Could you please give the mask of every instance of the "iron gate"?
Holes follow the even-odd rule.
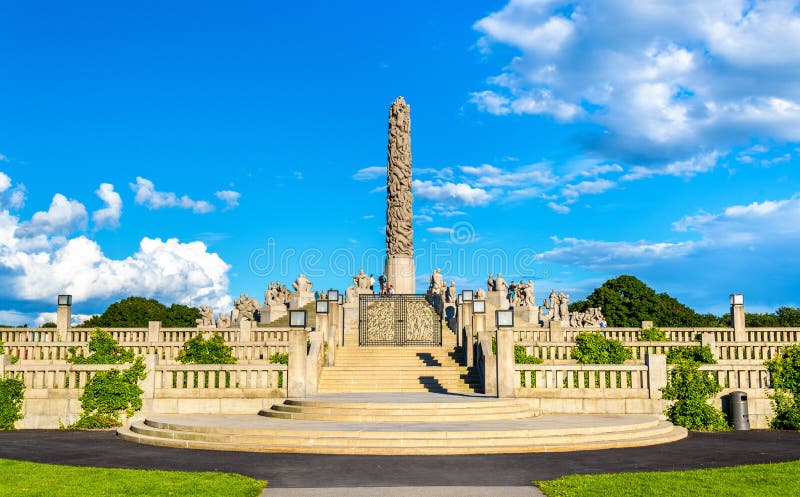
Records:
[[[384,296],[368,294],[359,296],[359,346],[398,346],[431,345],[440,346],[442,341],[441,318],[427,301],[425,295],[396,295]]]

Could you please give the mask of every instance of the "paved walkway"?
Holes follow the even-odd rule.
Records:
[[[762,431],[711,433],[693,433],[682,441],[651,447],[582,452],[463,456],[342,456],[225,452],[175,449],[135,444],[119,440],[113,431],[78,432],[53,430],[22,430],[0,433],[0,457],[48,463],[120,468],[234,472],[269,481],[270,489],[291,488],[339,488],[343,491],[349,487],[406,487],[411,484],[423,487],[450,487],[457,486],[480,487],[529,487],[532,480],[556,478],[563,475],[639,471],[678,470],[800,460],[800,432]],[[302,495],[276,492],[274,496]],[[372,494],[390,497],[389,493],[376,493],[373,488]]]

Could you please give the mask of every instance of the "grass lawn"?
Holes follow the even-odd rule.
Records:
[[[573,475],[551,480],[534,482],[548,497],[573,497],[592,496],[614,497],[651,495],[660,497],[707,496],[724,497],[722,496],[797,497],[800,493],[800,461],[783,463],[767,464],[673,472],[650,472],[592,475]]]
[[[266,483],[236,474],[205,472],[181,472],[146,470],[114,469],[53,465],[0,459],[0,496],[85,497],[121,496],[132,497],[138,496],[189,497],[215,496],[238,497],[255,497],[260,495]]]

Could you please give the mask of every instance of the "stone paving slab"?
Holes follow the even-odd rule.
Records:
[[[494,487],[478,486],[474,487],[460,486],[419,486],[415,487],[352,487],[330,488],[266,488],[261,497],[540,497],[544,497],[543,493],[533,486],[512,486]]]
[[[326,431],[379,432],[488,432],[511,431],[520,433],[533,432],[540,433],[560,431],[577,431],[585,433],[602,432],[650,424],[658,421],[661,417],[652,415],[616,415],[612,414],[572,415],[545,415],[531,418],[466,422],[408,423],[385,422],[379,423],[314,421],[273,418],[255,415],[213,415],[195,414],[189,415],[153,414],[146,416],[148,420],[170,425],[212,429],[216,431],[279,430],[317,432]]]

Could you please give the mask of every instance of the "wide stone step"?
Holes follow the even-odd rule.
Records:
[[[146,444],[199,449],[336,454],[394,454],[398,455],[473,454],[570,451],[644,446],[670,442],[684,438],[686,431],[654,416],[574,415],[551,416],[505,421],[472,421],[468,423],[351,423],[287,420],[257,416],[221,416],[205,415],[183,416],[155,415],[118,430],[119,436],[124,439]]]

